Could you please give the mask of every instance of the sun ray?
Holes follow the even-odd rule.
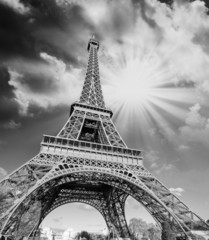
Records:
[[[155,101],[153,101],[153,105],[154,104],[167,113],[173,116],[174,117],[179,119],[183,121],[185,118],[187,112],[184,108],[178,107],[173,104],[169,103],[158,98],[155,98]]]
[[[120,109],[120,115],[127,124],[134,124],[138,123],[138,127],[140,128],[141,134],[145,134],[146,130],[144,129],[150,129],[155,123],[160,127],[166,126],[172,130],[172,125],[180,124],[184,122],[188,107],[192,105],[197,100],[194,88],[185,82],[185,86],[180,86],[177,80],[178,78],[178,73],[169,64],[168,57],[167,55],[160,59],[155,52],[153,47],[153,50],[143,56],[129,49],[124,49],[124,52],[116,53],[107,64],[104,63],[101,67],[101,72],[105,83],[104,92],[107,98],[107,101],[113,110]]]

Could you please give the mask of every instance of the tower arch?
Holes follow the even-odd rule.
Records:
[[[37,227],[48,214],[57,207],[68,202],[85,202],[94,207],[101,213],[105,220],[109,229],[113,226],[116,230],[118,235],[124,238],[130,237],[125,217],[124,211],[125,201],[128,196],[131,196],[143,205],[151,215],[155,217],[159,224],[168,221],[172,223],[173,229],[176,233],[184,233],[187,235],[189,228],[181,222],[163,202],[159,199],[140,180],[136,181],[136,178],[132,172],[125,169],[118,174],[109,169],[99,169],[95,167],[86,166],[81,170],[77,164],[75,168],[70,164],[67,172],[66,167],[61,169],[55,168],[56,174],[50,179],[46,177],[47,180],[42,180],[42,184],[38,184],[19,205],[11,214],[12,218],[8,219],[4,227],[5,231],[4,234],[9,235],[13,235],[11,226],[15,226],[15,222],[19,213],[18,209],[27,202],[27,197],[31,200],[26,204],[30,205],[36,199],[37,202],[41,201],[42,211]],[[121,211],[118,215],[118,226],[114,223],[117,211]],[[69,190],[70,195],[64,197],[67,191]],[[116,204],[120,205],[120,209],[116,209]],[[51,197],[47,199],[48,194],[51,193]],[[111,209],[107,208],[111,205]]]
[[[74,216],[71,211],[75,209],[73,208],[76,207],[72,204],[77,204],[77,203],[89,206],[92,208],[91,211],[93,210],[95,215],[95,212],[100,215],[98,216],[103,220],[107,227],[107,224],[105,223],[105,219],[101,212],[99,207],[94,202],[89,200],[90,201],[74,198],[68,198],[70,199],[60,200],[60,202],[55,206],[54,206],[41,217],[36,223],[28,235],[28,238],[32,238],[35,237],[37,232],[39,232],[38,230],[40,227],[45,225],[44,223],[48,217],[50,219],[53,217],[49,216],[54,213],[55,210],[56,212],[56,216],[60,216],[62,217],[63,215],[59,213],[59,209],[63,207],[68,215],[70,215],[70,218],[67,219],[71,220],[74,219]],[[89,211],[85,213],[84,216],[85,218],[89,214]],[[68,225],[74,229],[73,225],[72,227],[71,225],[71,221]],[[65,206],[68,205],[69,205],[69,209]],[[83,213],[84,210],[79,210]],[[92,215],[90,215],[91,218]],[[76,211],[78,210],[77,208]],[[91,214],[92,214],[92,212],[90,213]]]

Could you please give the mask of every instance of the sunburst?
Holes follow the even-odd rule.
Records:
[[[154,123],[160,126],[172,128],[172,124],[182,124],[185,119],[186,114],[188,110],[188,106],[190,106],[195,102],[196,98],[195,92],[193,88],[185,86],[179,86],[178,81],[178,73],[172,67],[167,59],[159,57],[151,53],[150,53],[141,57],[140,55],[134,54],[132,58],[126,58],[126,54],[123,54],[123,60],[119,60],[121,55],[115,55],[111,59],[111,63],[101,67],[103,77],[105,82],[104,91],[108,105],[123,118],[123,122],[128,120],[128,123],[140,125],[141,130],[141,134],[143,134],[144,129],[150,129]]]

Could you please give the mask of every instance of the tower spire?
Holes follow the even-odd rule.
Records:
[[[79,102],[82,103],[96,107],[102,108],[106,108],[105,105],[100,83],[99,70],[98,58],[97,53],[99,49],[99,42],[95,37],[93,34],[88,43],[88,45],[87,49],[89,53],[89,57],[86,75],[84,84]]]

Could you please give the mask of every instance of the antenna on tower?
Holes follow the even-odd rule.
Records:
[[[96,46],[97,52],[99,48],[99,41],[96,39],[95,34],[92,34],[92,35],[88,43],[87,50],[89,51],[90,50],[90,46],[92,45]]]

